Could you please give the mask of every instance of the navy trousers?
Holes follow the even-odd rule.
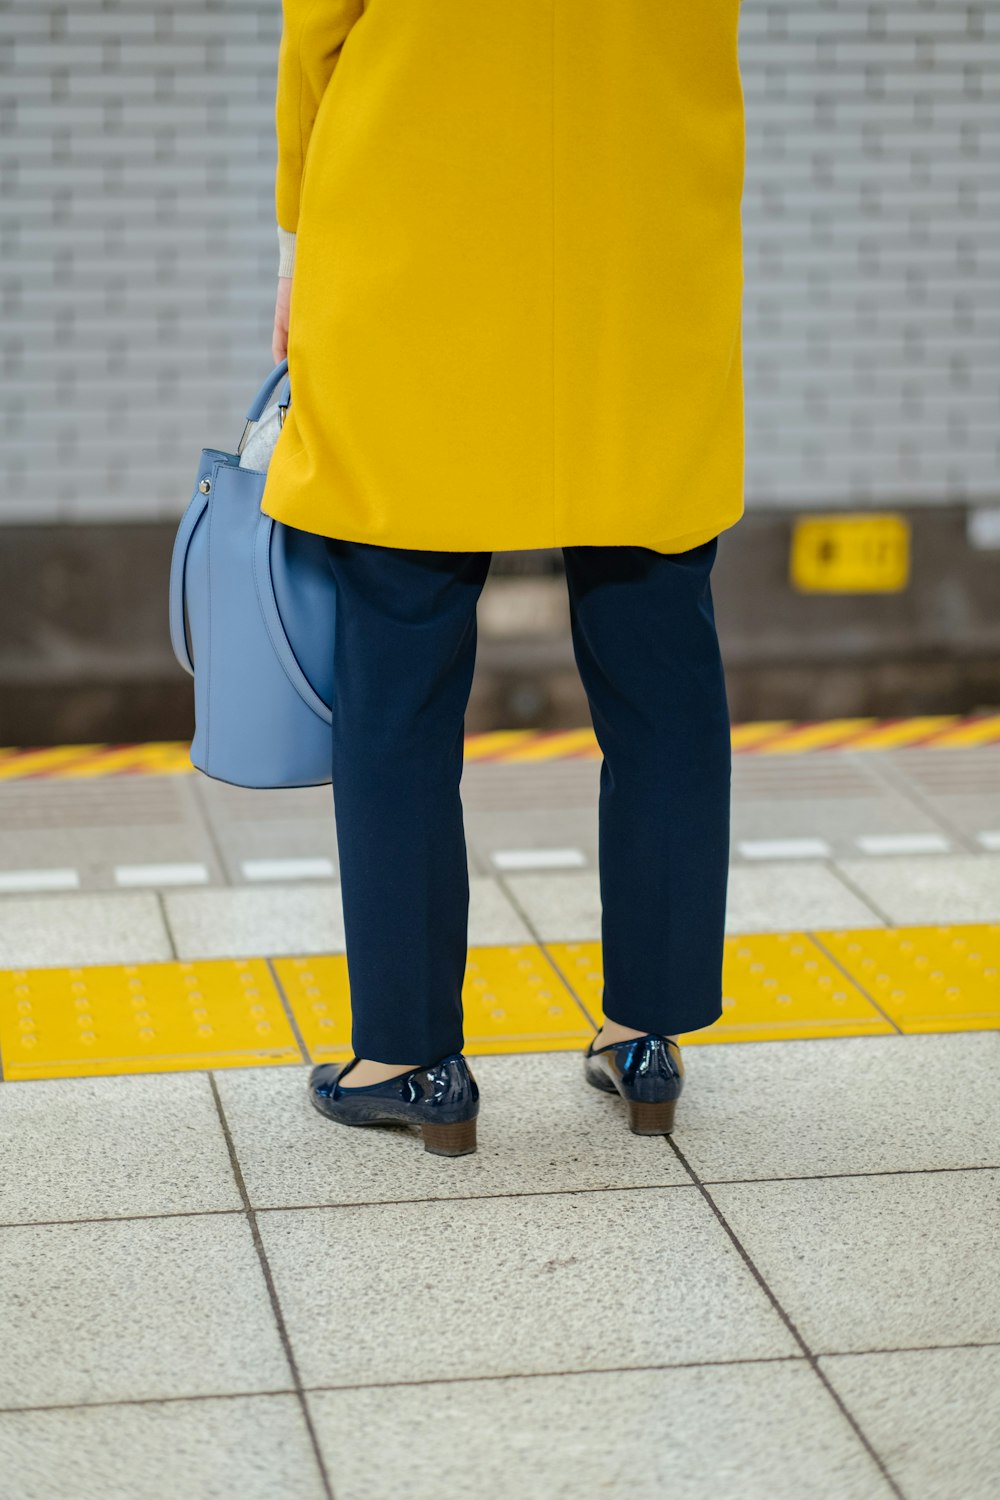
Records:
[[[332,777],[356,1055],[391,1064],[427,1064],[464,1047],[462,989],[467,955],[469,882],[460,785],[465,716],[473,675],[477,636],[476,606],[490,567],[491,552],[434,552],[328,539],[329,560],[338,588]],[[664,554],[638,546],[565,546],[573,650],[603,758],[598,799],[605,1016],[635,1029],[673,1035],[706,1026],[721,1016],[721,974],[729,856],[731,753],[728,707],[710,586],[718,537],[683,553]]]

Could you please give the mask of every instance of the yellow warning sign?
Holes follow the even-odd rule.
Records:
[[[794,524],[790,555],[790,582],[801,592],[870,593],[902,591],[908,583],[910,568],[910,527],[906,518],[900,514],[840,513],[833,515],[818,515],[796,519]]]

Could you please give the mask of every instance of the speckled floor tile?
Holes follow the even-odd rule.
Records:
[[[322,1119],[306,1098],[307,1069],[269,1069],[219,1072],[217,1083],[250,1197],[255,1206],[280,1207],[630,1187],[689,1182],[686,1172],[660,1138],[633,1136],[627,1129],[623,1104],[584,1083],[581,1059],[574,1053],[529,1053],[513,1056],[468,1056],[481,1091],[477,1152],[448,1164],[424,1151],[417,1133],[404,1127],[350,1129]]]
[[[14,1500],[144,1500],[291,1500],[322,1500],[325,1492],[298,1398],[292,1394],[41,1411],[0,1413],[0,1468]]]
[[[343,952],[345,947],[340,888],[334,881],[313,885],[272,884],[239,889],[175,892],[164,895],[164,904],[179,959],[192,960],[201,958]]]
[[[884,925],[880,917],[846,886],[826,864],[806,860],[795,860],[759,865],[734,865],[730,868],[727,893],[726,929],[728,933],[797,930],[821,927],[859,927]]]
[[[546,1372],[792,1354],[797,1346],[694,1186],[451,1201],[440,1209],[422,1202],[260,1213],[257,1218],[305,1385],[341,1385],[398,1380],[413,1370],[413,1350],[419,1350],[420,1379]],[[603,1302],[610,1278],[616,1298],[612,1316]],[[461,1158],[441,1167],[461,1167]]]
[[[86,1078],[2,1085],[0,1089],[0,1135],[3,1139],[4,1169],[0,1177],[0,1224],[241,1208],[228,1151],[206,1075],[193,1073],[127,1077]]]
[[[174,957],[156,894],[145,893],[20,896],[5,897],[0,903],[0,967],[10,968],[81,965],[123,962],[133,963],[163,961]]]
[[[469,944],[481,946],[524,943],[533,940],[530,931],[500,885],[491,876],[474,876],[470,877],[469,917],[468,922]]]
[[[923,1350],[823,1358],[821,1366],[909,1500],[994,1500],[1000,1489],[1000,1347]]]
[[[339,882],[326,881],[308,885],[275,883],[237,889],[172,892],[163,897],[167,916],[180,959],[345,952],[345,939]],[[519,943],[531,937],[520,917],[493,878],[470,877],[469,944]]]
[[[595,868],[583,871],[554,874],[513,874],[506,877],[506,885],[541,941],[592,941],[601,939],[601,907],[598,872]]]
[[[997,1108],[997,1078],[1000,1073],[1000,1032],[857,1037],[726,1045],[699,1049],[678,1108],[676,1140],[697,1174],[710,1180],[1000,1166],[1000,1112]]]
[[[0,1319],[6,1351],[16,1353],[0,1362],[0,1409],[290,1389],[290,1376],[248,1224],[243,1214],[0,1228]]]
[[[815,1375],[802,1361],[691,1368],[625,1371],[449,1383],[445,1385],[313,1392],[307,1397],[338,1500],[367,1500],[371,1493],[371,1453],[377,1450],[381,1491],[429,1498],[440,1491],[442,1451],[448,1453],[448,1500],[478,1500],[483,1493],[513,1495],[522,1500],[579,1500],[583,1497],[627,1495],[633,1500],[800,1500],[808,1494],[846,1500],[887,1500],[891,1492],[874,1463]]]
[[[836,866],[895,923],[904,924],[1000,921],[1000,854],[968,854],[964,855],[886,856],[879,859],[839,860]],[[838,920],[827,925],[852,925]]]
[[[709,1191],[776,1296],[814,1351],[834,1353],[1000,1340],[1000,1281],[995,1272],[1000,1239],[1000,1171],[975,1170],[715,1185]]]

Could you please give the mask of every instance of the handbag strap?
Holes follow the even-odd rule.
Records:
[[[208,495],[197,490],[183,515],[176,534],[172,553],[169,582],[169,625],[172,648],[178,663],[193,677],[195,670],[188,643],[185,619],[185,580],[187,555],[194,532],[208,504]]]
[[[247,422],[253,422],[259,420],[277,386],[287,374],[288,368],[288,361],[286,357],[268,374],[251,403],[247,412]],[[282,404],[288,405],[288,389],[282,391]],[[287,379],[286,387],[290,386]]]
[[[273,649],[289,681],[304,703],[326,724],[332,724],[332,709],[317,694],[305,675],[294,653],[281,620],[273,585],[270,563],[270,553],[275,521],[262,512],[255,533],[253,560],[253,570],[261,612]]]

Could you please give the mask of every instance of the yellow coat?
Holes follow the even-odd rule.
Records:
[[[582,544],[633,544],[668,553],[692,547],[734,524],[743,513],[742,248],[744,113],[737,49],[739,0],[285,0],[276,97],[278,225],[296,235],[288,350],[292,404],[269,467],[263,511],[307,532],[412,549],[507,550]]]

